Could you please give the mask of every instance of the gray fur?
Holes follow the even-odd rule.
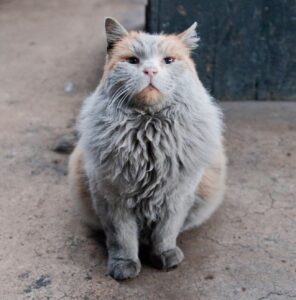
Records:
[[[174,268],[183,258],[182,252],[176,245],[176,239],[192,206],[199,200],[196,194],[196,189],[206,167],[211,163],[217,150],[221,145],[222,124],[220,112],[196,76],[191,72],[182,60],[169,66],[160,74],[156,85],[163,95],[162,103],[152,106],[138,106],[136,96],[147,84],[146,80],[141,71],[137,71],[134,66],[125,62],[118,63],[114,70],[108,73],[92,96],[87,99],[82,110],[79,123],[80,144],[84,153],[86,171],[94,209],[106,234],[109,257],[108,268],[111,275],[118,280],[136,276],[139,272],[138,244],[143,234],[148,232],[148,236],[151,242],[153,260],[155,265],[163,269]],[[146,66],[153,63],[153,57],[162,55],[159,35],[150,35],[142,33],[133,46],[135,54],[141,58]],[[188,37],[192,43],[193,39],[191,33]]]

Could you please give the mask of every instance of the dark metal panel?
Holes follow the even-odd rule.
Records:
[[[151,32],[180,32],[197,20],[199,24],[199,32],[201,39],[200,47],[194,55],[199,74],[206,87],[218,98],[222,100],[296,100],[296,0],[290,0],[182,0],[150,0],[147,9],[147,29]]]

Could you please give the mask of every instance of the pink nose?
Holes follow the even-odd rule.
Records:
[[[151,78],[155,76],[158,72],[156,68],[145,68],[143,71],[145,75],[147,75]]]

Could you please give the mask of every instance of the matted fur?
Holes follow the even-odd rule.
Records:
[[[176,266],[183,258],[182,251],[175,245],[179,232],[200,224],[208,218],[222,201],[224,191],[225,171],[225,157],[222,140],[222,114],[199,80],[190,56],[190,51],[195,47],[198,40],[195,31],[196,23],[180,35],[152,35],[140,32],[127,33],[123,27],[112,19],[106,19],[106,26],[108,49],[108,54],[102,80],[96,91],[84,103],[78,125],[80,137],[78,144],[70,160],[70,183],[73,196],[79,200],[81,212],[86,222],[93,226],[102,228],[106,232],[109,256],[108,267],[110,275],[117,279],[123,279],[136,276],[140,269],[138,250],[139,241],[144,237],[150,241],[154,265],[166,269]],[[144,72],[145,68],[154,68],[156,75],[151,78]],[[139,58],[139,63],[131,64],[128,60],[130,56]],[[164,57],[174,57],[173,63],[169,64],[164,63]]]

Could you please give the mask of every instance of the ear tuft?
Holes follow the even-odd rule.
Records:
[[[119,22],[112,18],[109,17],[105,19],[105,28],[107,40],[107,50],[109,50],[113,48],[114,44],[121,40],[124,36],[128,34],[128,33],[126,30]]]
[[[189,28],[178,35],[178,36],[185,45],[191,50],[192,50],[198,47],[198,43],[200,39],[197,35],[196,29],[197,27],[197,22],[194,22]]]

